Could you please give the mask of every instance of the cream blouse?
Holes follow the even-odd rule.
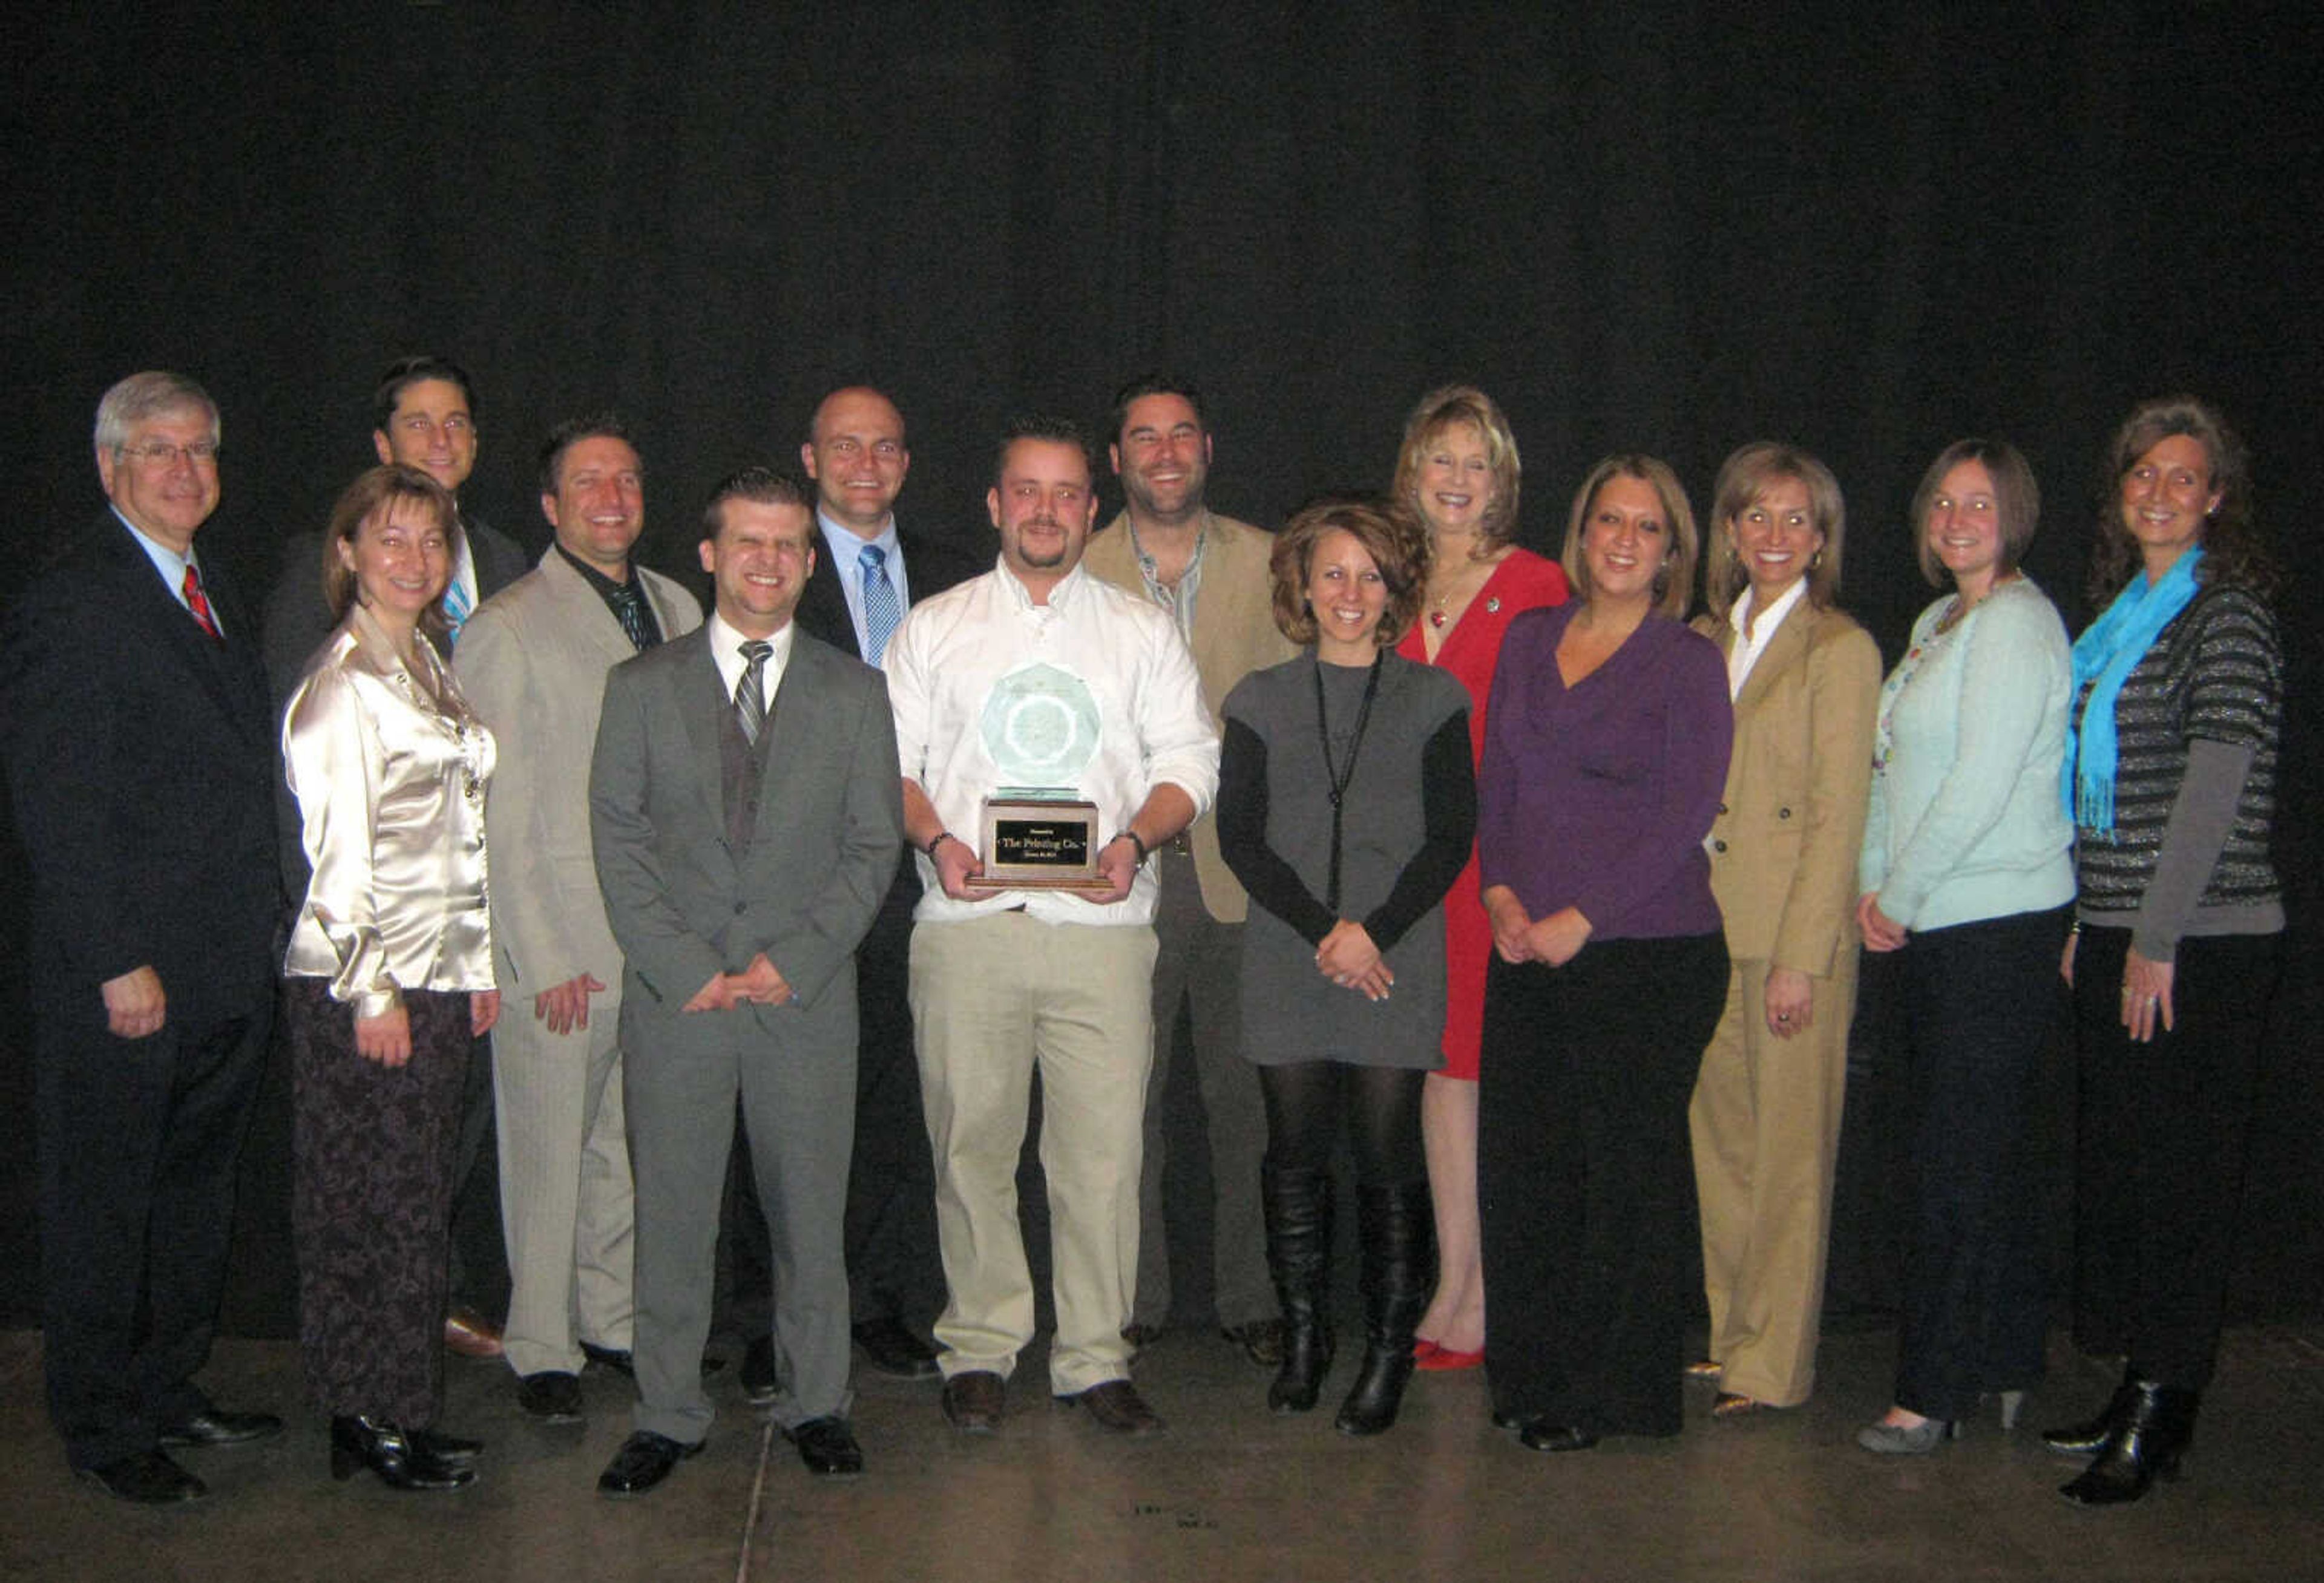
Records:
[[[486,786],[495,762],[495,743],[427,641],[415,643],[420,675],[408,669],[370,614],[357,605],[310,661],[285,711],[281,739],[288,782],[299,803],[312,879],[292,930],[284,972],[331,980],[330,995],[368,1018],[395,1008],[404,989],[471,991],[493,989],[484,815]]]

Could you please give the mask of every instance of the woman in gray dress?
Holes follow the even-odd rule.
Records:
[[[1363,1367],[1336,1420],[1342,1433],[1373,1435],[1392,1425],[1413,1368],[1414,1330],[1434,1284],[1434,1240],[1419,1117],[1424,1076],[1440,1063],[1445,973],[1441,901],[1470,852],[1475,808],[1465,690],[1451,675],[1391,651],[1418,612],[1428,557],[1426,536],[1400,506],[1340,499],[1304,509],[1279,535],[1271,557],[1277,623],[1305,653],[1245,678],[1227,697],[1218,818],[1222,852],[1255,902],[1243,941],[1244,1054],[1259,1066],[1269,1130],[1262,1175],[1269,1265],[1285,1315],[1285,1358],[1268,1400],[1278,1413],[1313,1408],[1333,1351],[1325,1310],[1333,1217],[1332,1147],[1343,1121],[1356,1166],[1367,1338]]]

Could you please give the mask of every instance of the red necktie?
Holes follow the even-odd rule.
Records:
[[[202,589],[198,574],[194,565],[188,563],[181,588],[190,612],[208,635],[214,639],[221,638],[221,634]]]

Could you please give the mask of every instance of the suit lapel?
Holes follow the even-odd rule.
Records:
[[[212,700],[226,726],[246,741],[269,735],[264,706],[236,685],[242,646],[257,643],[256,627],[227,594],[222,606],[215,603],[226,638],[211,639],[167,586],[150,557],[110,511],[101,520],[109,552],[126,587],[136,617],[164,647],[177,670],[188,676]],[[211,591],[209,572],[203,573],[205,593]]]
[[[1738,712],[1756,705],[1805,649],[1814,612],[1803,600],[1789,613],[1754,663],[1743,688],[1735,702]],[[1730,644],[1742,640],[1730,629]]]

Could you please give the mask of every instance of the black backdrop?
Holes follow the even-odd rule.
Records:
[[[5,425],[30,495],[0,529],[13,558],[92,514],[89,419],[104,386],[134,368],[173,366],[202,379],[225,409],[226,501],[203,547],[254,579],[366,462],[369,382],[392,355],[426,347],[461,359],[478,379],[484,451],[469,504],[539,546],[532,446],[558,417],[611,404],[632,419],[650,468],[648,561],[685,571],[696,505],[716,476],[745,460],[791,456],[815,396],[856,377],[890,390],[910,419],[916,466],[903,510],[980,544],[991,436],[1012,409],[1060,409],[1094,419],[1121,376],[1165,363],[1204,385],[1217,433],[1216,504],[1265,522],[1319,487],[1385,483],[1403,410],[1430,383],[1472,379],[1507,406],[1527,457],[1525,536],[1554,550],[1572,481],[1608,449],[1658,451],[1701,496],[1726,450],[1759,435],[1795,439],[1834,465],[1853,507],[1847,598],[1893,655],[1925,590],[1914,572],[1903,509],[1925,458],[1968,431],[2011,437],[2034,461],[2050,508],[2028,566],[2079,623],[2092,462],[2135,398],[2186,387],[2224,404],[2254,442],[2263,518],[2283,538],[2319,491],[2316,297],[2300,282],[2319,239],[2318,121],[2303,107],[2322,52],[2306,5],[858,5],[42,7],[9,24]],[[2293,971],[2279,1007],[2242,1291],[2246,1311],[2324,1310],[2324,1197],[2310,1181],[2324,1096],[2304,1030],[2317,1024],[2317,623],[2296,600],[2282,845],[2296,904]],[[0,1273],[31,1270],[29,1116],[18,952],[0,962]],[[22,935],[21,856],[0,855],[0,924]]]

